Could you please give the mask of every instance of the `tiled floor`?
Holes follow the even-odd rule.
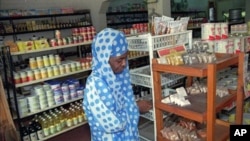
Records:
[[[88,124],[86,124],[84,125],[79,127],[65,133],[59,135],[48,140],[46,141],[91,141],[90,134],[90,132]]]

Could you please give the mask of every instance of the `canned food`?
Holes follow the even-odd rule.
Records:
[[[57,46],[56,39],[50,39],[50,46],[53,47]]]

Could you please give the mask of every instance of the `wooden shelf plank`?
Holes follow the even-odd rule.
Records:
[[[184,65],[180,65],[176,66],[163,64],[159,64],[157,63],[157,59],[153,59],[153,67],[153,71],[164,72],[166,72],[178,74],[189,76],[198,77],[206,77],[207,75],[207,64],[202,64]],[[218,54],[217,55],[217,60],[215,63],[217,67],[217,70],[221,70],[221,69],[225,68],[234,64],[237,64],[238,60],[238,55],[219,54]]]
[[[193,119],[196,117],[197,117],[196,121],[201,123],[205,121],[206,121],[207,101],[207,94],[199,94],[195,95],[189,95],[187,98],[190,102],[192,104],[184,107],[182,107],[172,104],[167,104],[163,103],[160,101],[156,101],[156,105],[155,103],[156,108],[159,108],[163,110],[166,110],[177,115],[179,115],[185,117],[189,119]],[[230,94],[226,96],[221,98],[217,96],[216,97],[215,101],[216,106],[216,110],[217,112],[221,110],[227,105],[236,100],[236,93],[232,94]]]
[[[154,84],[155,88],[154,91],[156,122],[157,134],[157,140],[163,141],[168,140],[163,138],[160,132],[164,125],[163,126],[162,112],[166,111],[180,116],[186,118],[206,124],[206,140],[213,141],[226,141],[229,137],[229,123],[224,122],[216,119],[216,113],[232,102],[236,100],[236,113],[237,117],[236,122],[238,124],[242,124],[243,102],[244,97],[243,90],[243,71],[245,59],[244,52],[239,54],[216,54],[217,60],[216,62],[209,64],[185,65],[175,66],[163,64],[158,64],[156,59],[153,59],[153,72]],[[162,98],[161,93],[161,80],[160,74],[165,72],[179,74],[188,76],[189,78],[194,77],[207,77],[208,90],[206,94],[191,95],[187,97],[192,104],[184,107],[180,107],[176,105],[172,104],[166,104],[161,102]],[[219,70],[224,69],[231,66],[238,66],[238,78],[237,93],[234,91],[228,95],[221,98],[216,95],[216,72]]]
[[[226,141],[229,137],[229,126],[224,124],[220,122],[217,122],[215,125],[215,130],[214,128],[215,134],[215,141]],[[157,134],[157,140],[162,141],[171,141],[167,139],[162,136],[160,131],[158,131]],[[201,141],[205,141],[208,139],[206,138],[201,138]]]

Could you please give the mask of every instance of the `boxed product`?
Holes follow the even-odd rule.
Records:
[[[37,15],[37,13],[36,9],[31,9],[27,10],[26,16],[27,15],[28,16]]]
[[[72,8],[62,8],[61,11],[62,14],[73,13],[74,13],[74,9]]]
[[[34,40],[35,48],[35,49],[39,49],[48,48],[50,47],[47,41],[47,39],[40,39],[38,40]]]
[[[13,17],[22,16],[22,10],[16,9],[10,9],[9,11],[8,9],[9,15],[9,16]]]
[[[57,8],[52,8],[48,10],[49,12],[49,14],[53,15],[57,14],[61,14],[61,9]]]
[[[17,41],[16,43],[18,47],[18,49],[20,52],[25,51],[34,50],[35,48],[34,42],[32,41]]]
[[[49,10],[47,9],[36,9],[36,14],[39,15],[48,15],[49,14]]]
[[[8,17],[9,15],[8,10],[0,10],[0,17]]]

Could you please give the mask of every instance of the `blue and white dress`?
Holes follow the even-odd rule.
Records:
[[[118,74],[114,74],[111,67],[109,63],[109,58],[112,56],[119,56],[127,52],[128,44],[126,38],[122,32],[110,28],[106,28],[98,33],[94,39],[92,45],[92,53],[93,57],[92,64],[92,72],[87,80],[86,85],[84,92],[83,106],[88,122],[90,126],[91,134],[91,141],[139,141],[138,125],[139,115],[139,110],[137,106],[135,101],[131,84],[129,71],[128,62],[126,62],[126,67],[122,72]]]

